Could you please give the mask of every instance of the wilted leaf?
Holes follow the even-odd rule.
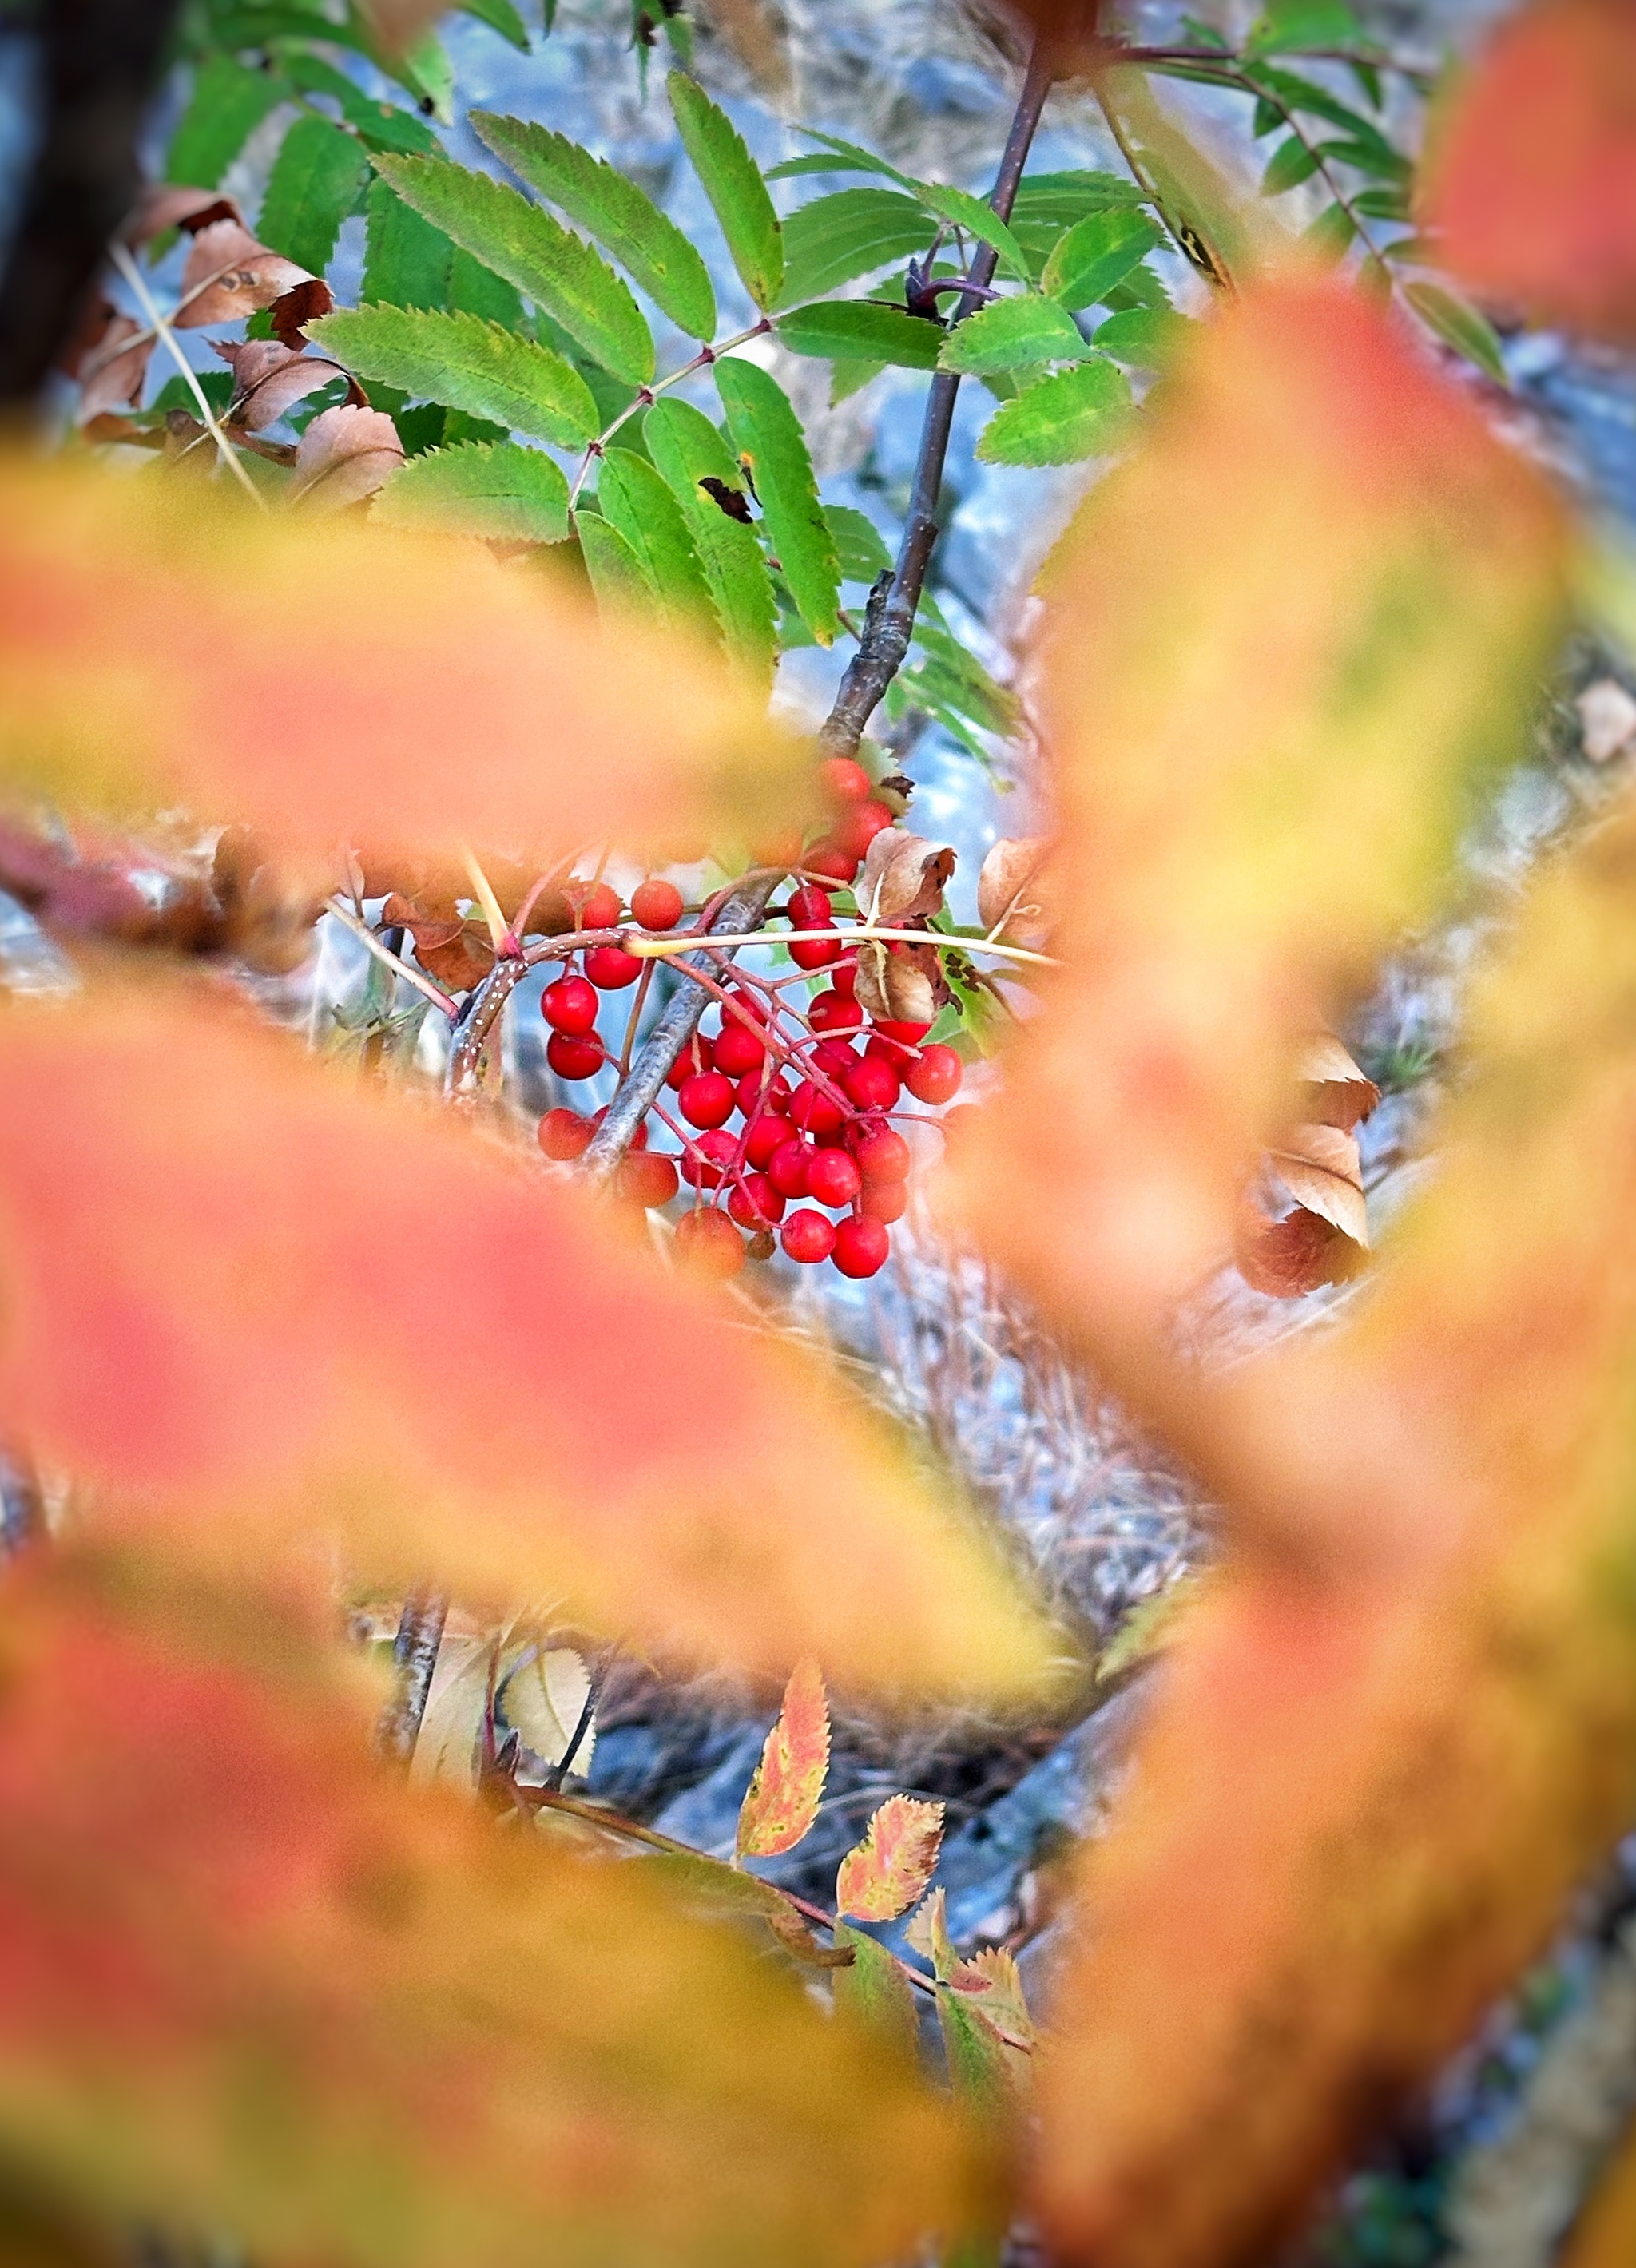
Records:
[[[999,838],[994,843],[984,856],[978,880],[978,919],[987,934],[1037,950],[1050,932],[1042,920],[1043,902],[1036,879],[1052,847],[1045,837]]]
[[[305,326],[332,311],[335,298],[329,285],[321,277],[312,276],[292,285],[272,302],[268,314],[275,337],[291,350],[299,350],[306,342]]]
[[[911,2069],[814,2007],[795,1977],[726,1927],[688,1919],[641,1867],[593,1859],[549,1832],[499,1834],[475,1807],[402,1782],[370,1758],[367,1687],[312,1633],[256,1593],[159,1599],[131,1580],[49,1563],[7,1580],[0,1697],[0,1900],[15,1980],[0,2014],[0,2133],[9,2161],[95,2220],[226,2228],[258,2258],[403,2268],[482,2268],[545,2253],[564,2263],[700,2268],[763,2253],[810,2268],[906,2257],[990,2205],[993,2160]]]
[[[174,227],[192,236],[216,221],[230,220],[243,227],[243,215],[236,201],[212,188],[167,183],[146,184],[120,233],[121,240],[136,247]]]
[[[946,1893],[940,1888],[932,1891],[906,1925],[905,1938],[910,1948],[929,1961],[939,1981],[947,1981],[959,1964],[947,1929]]]
[[[462,1634],[446,1632],[438,1650],[410,1766],[413,1778],[443,1780],[472,1791],[478,1785],[481,1742],[487,1717],[490,1680],[497,1634]]]
[[[1330,1032],[1308,1035],[1298,1051],[1297,1075],[1310,1091],[1302,1113],[1308,1120],[1348,1130],[1371,1114],[1380,1101],[1380,1087],[1366,1077],[1340,1041]]]
[[[307,357],[276,340],[212,341],[215,352],[232,368],[235,391],[227,413],[227,421],[247,431],[259,431],[278,421],[295,402],[334,381],[345,379],[350,404],[362,407],[365,397],[337,364],[321,356]]]
[[[212,487],[143,482],[13,460],[0,475],[0,748],[17,792],[65,804],[189,805],[202,821],[243,820],[272,847],[331,862],[337,846],[452,851],[464,840],[545,861],[589,839],[660,840],[727,818],[742,828],[786,820],[802,775],[799,745],[769,724],[761,696],[652,630],[604,628],[584,601],[542,576],[505,575],[472,546],[432,546],[365,526],[248,513]]]
[[[583,1659],[570,1647],[546,1648],[530,1643],[520,1660],[506,1669],[497,1699],[506,1727],[516,1732],[530,1756],[553,1766],[566,1756],[591,1697],[590,1675]],[[594,1752],[595,1724],[588,1719],[574,1752],[572,1769],[580,1778],[588,1774]]]
[[[391,416],[365,408],[344,405],[323,411],[306,426],[296,448],[294,496],[309,508],[333,511],[360,502],[373,493],[405,462],[404,449]]]
[[[799,1663],[788,1682],[779,1717],[770,1732],[739,1815],[735,1850],[739,1857],[774,1857],[792,1849],[804,1838],[814,1821],[829,1766],[830,1730],[826,1692],[818,1664],[809,1660]]]
[[[461,915],[456,909],[428,909],[395,891],[387,897],[381,914],[385,924],[407,928],[413,940],[415,958],[427,973],[448,990],[458,992],[471,989],[493,969],[495,949],[485,923]]]
[[[1352,1135],[1328,1124],[1300,1125],[1289,1130],[1267,1153],[1271,1171],[1298,1204],[1328,1221],[1360,1248],[1368,1248],[1367,1224],[1358,1145]]]
[[[1345,1282],[1358,1272],[1363,1248],[1321,1213],[1299,1205],[1279,1218],[1266,1212],[1252,1195],[1245,1197],[1234,1224],[1233,1254],[1237,1268],[1252,1288],[1273,1298],[1299,1298],[1325,1285]]]
[[[929,1024],[951,995],[938,948],[931,946],[866,942],[859,946],[855,996],[869,1015],[883,1020]]]
[[[956,853],[947,846],[937,848],[898,828],[883,828],[871,839],[855,888],[860,918],[877,926],[889,928],[921,925],[943,908],[943,893],[956,865]]]
[[[894,1919],[920,1898],[936,1867],[941,1841],[944,1811],[942,1804],[899,1794],[888,1798],[870,1818],[864,1839],[841,1859],[836,1885],[836,1911],[858,1919],[880,1922]]]
[[[1622,0],[1549,0],[1521,9],[1500,23],[1475,65],[1454,87],[1431,136],[1419,215],[1451,272],[1482,297],[1537,322],[1624,341],[1636,335],[1636,22]]]
[[[76,415],[82,426],[120,406],[139,401],[156,341],[134,320],[108,308],[105,325],[77,358],[70,373],[79,380],[82,390]]]
[[[178,303],[171,320],[176,328],[193,328],[241,320],[271,304],[298,284],[311,280],[309,270],[261,244],[234,218],[223,218],[200,229],[193,238],[181,282]]]
[[[888,1687],[919,1677],[1006,1685],[1037,1673],[1039,1633],[993,1558],[911,1478],[906,1457],[817,1370],[742,1329],[626,1241],[591,1198],[478,1145],[444,1114],[343,1078],[210,1000],[103,990],[60,1011],[15,1006],[0,1023],[6,1109],[0,1116],[0,1393],[13,1432],[102,1491],[103,1517],[241,1565],[294,1536],[330,1535],[362,1580],[380,1587],[436,1579],[474,1606],[549,1595],[591,1629],[642,1629],[659,1645],[766,1670],[819,1651],[852,1682]],[[837,1552],[868,1576],[834,1582]]]

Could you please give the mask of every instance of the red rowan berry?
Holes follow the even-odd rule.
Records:
[[[714,1070],[736,1080],[756,1071],[767,1053],[764,1042],[734,1018],[724,1017],[722,1027],[713,1042]]]
[[[858,968],[856,952],[846,954],[833,966],[830,982],[835,991],[844,998],[850,1001],[855,998]]]
[[[948,1102],[960,1089],[964,1071],[961,1058],[954,1048],[940,1043],[923,1047],[918,1060],[910,1064],[904,1074],[903,1083],[916,1100],[932,1107]]]
[[[683,1152],[679,1161],[681,1176],[690,1187],[711,1189],[718,1188],[736,1160],[739,1146],[733,1137],[719,1130],[710,1130],[700,1134],[689,1150]]]
[[[793,829],[787,829],[779,835],[764,839],[752,848],[753,863],[759,867],[787,870],[803,864],[800,833]]]
[[[866,1183],[859,1201],[863,1215],[884,1224],[894,1223],[903,1217],[908,1206],[908,1185],[903,1181],[876,1181]]]
[[[586,974],[595,987],[605,990],[622,989],[636,982],[642,971],[642,960],[615,945],[602,945],[591,947],[585,954]]]
[[[724,1213],[711,1209],[700,1209],[684,1215],[676,1228],[674,1244],[677,1257],[694,1272],[723,1280],[738,1273],[745,1263],[744,1241]]]
[[[769,1080],[765,1075],[765,1064],[739,1079],[737,1090],[738,1107],[748,1119],[763,1111],[785,1113],[792,1090],[790,1082],[781,1075],[776,1074]]]
[[[831,1035],[820,1040],[812,1051],[812,1060],[815,1066],[837,1079],[859,1064],[859,1058],[851,1043],[844,1037]]]
[[[851,758],[835,757],[823,761],[819,767],[819,781],[822,792],[834,806],[844,806],[863,801],[872,795],[873,783],[862,765]]]
[[[733,1114],[737,1103],[733,1083],[720,1072],[714,1070],[693,1075],[683,1081],[678,1095],[680,1112],[693,1126],[707,1129],[721,1128]]]
[[[822,1147],[810,1158],[807,1169],[808,1194],[816,1203],[833,1209],[848,1205],[859,1196],[862,1179],[855,1160],[841,1148]]]
[[[622,908],[618,894],[607,883],[571,882],[566,887],[565,895],[577,909],[578,926],[584,931],[615,927],[620,921]]]
[[[805,871],[825,878],[838,887],[851,884],[859,870],[859,859],[830,840],[826,840],[803,853],[801,863]]]
[[[592,1122],[570,1109],[560,1108],[547,1112],[539,1122],[538,1138],[541,1148],[547,1158],[558,1161],[571,1161],[582,1155],[591,1141],[594,1130]]]
[[[829,966],[838,958],[841,949],[839,943],[822,939],[797,939],[790,943],[787,949],[795,966],[804,971],[811,971]]]
[[[579,1037],[590,1032],[595,1024],[600,1005],[595,989],[582,977],[576,975],[564,975],[545,987],[541,997],[541,1013],[556,1031]]]
[[[620,1162],[615,1174],[615,1193],[622,1198],[645,1210],[656,1209],[670,1202],[678,1194],[679,1178],[675,1159],[667,1154],[636,1152],[628,1153]]]
[[[833,926],[834,916],[828,893],[814,886],[803,886],[792,893],[785,909],[792,928],[800,930]]]
[[[728,1212],[740,1226],[753,1232],[774,1226],[783,1217],[786,1201],[763,1173],[748,1173],[741,1184],[732,1191],[728,1200]]]
[[[849,1217],[836,1225],[832,1257],[835,1266],[844,1276],[857,1279],[866,1278],[878,1272],[890,1253],[890,1240],[887,1226],[879,1219],[867,1214]]]
[[[786,1116],[769,1111],[761,1113],[750,1118],[745,1132],[743,1145],[747,1162],[754,1168],[764,1170],[777,1148],[793,1138],[793,1130]]]
[[[809,1081],[804,1081],[792,1094],[789,1108],[789,1116],[793,1124],[820,1140],[840,1130],[846,1116],[842,1106]]]
[[[680,924],[684,909],[682,893],[674,883],[662,879],[650,878],[638,886],[631,896],[630,908],[635,920],[648,932],[659,932],[674,930]]]
[[[802,1210],[789,1216],[783,1225],[779,1240],[785,1253],[793,1260],[805,1264],[815,1264],[829,1257],[836,1244],[836,1228],[822,1213]]]
[[[685,1080],[697,1072],[713,1069],[713,1045],[708,1036],[696,1032],[667,1075],[666,1085],[677,1093]]]
[[[898,1020],[877,1020],[873,1027],[874,1032],[883,1039],[906,1048],[917,1048],[932,1028],[930,1022],[911,1022]]]
[[[837,989],[820,992],[811,1001],[807,1012],[808,1023],[814,1031],[841,1033],[857,1032],[862,1028],[863,1012],[855,1001]]]
[[[831,841],[844,853],[861,860],[875,836],[893,825],[895,815],[881,802],[871,800],[851,805],[837,821],[832,831]]]
[[[767,1177],[777,1193],[788,1199],[800,1199],[808,1194],[808,1167],[811,1158],[815,1154],[809,1145],[797,1138],[791,1137],[782,1143],[772,1152],[766,1167]]]
[[[891,1064],[874,1055],[867,1054],[843,1072],[840,1084],[850,1100],[860,1109],[872,1112],[890,1110],[895,1106],[900,1095],[900,1079]]]
[[[910,1171],[911,1155],[908,1144],[895,1130],[882,1125],[864,1134],[853,1146],[853,1153],[865,1182],[904,1182]]]
[[[601,1042],[593,1037],[586,1038],[554,1030],[548,1041],[546,1053],[549,1065],[556,1075],[568,1081],[578,1081],[593,1076],[607,1059]]]

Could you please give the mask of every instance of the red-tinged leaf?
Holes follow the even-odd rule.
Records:
[[[218,221],[231,221],[243,230],[243,215],[236,201],[217,190],[166,183],[146,185],[120,233],[122,240],[137,247],[173,227],[193,236]]]
[[[993,2155],[907,2064],[814,2007],[795,1975],[730,1926],[689,1918],[643,1868],[596,1858],[554,1828],[505,1833],[460,1796],[403,1781],[369,1756],[369,1683],[318,1632],[256,1592],[159,1594],[124,1572],[49,1562],[5,1576],[0,1685],[0,2140],[8,2165],[87,2221],[226,2230],[255,2259],[362,2268],[498,2268],[520,2259],[689,2268],[768,2257],[804,2268],[863,2268],[950,2242],[992,2203]]]
[[[311,510],[336,511],[362,501],[380,489],[405,461],[405,453],[394,420],[385,413],[346,403],[322,412],[306,427],[296,450],[294,496]]]
[[[277,422],[293,404],[335,380],[346,379],[350,403],[364,406],[363,392],[339,365],[321,356],[306,356],[276,340],[212,341],[215,352],[232,369],[235,385],[226,419],[229,423],[253,432]]]
[[[1433,132],[1419,216],[1453,274],[1496,306],[1537,321],[1624,342],[1636,336],[1636,19],[1625,0],[1544,0],[1502,21],[1470,71],[1457,82]]]
[[[1250,1287],[1272,1298],[1298,1298],[1323,1285],[1346,1281],[1358,1272],[1363,1248],[1323,1216],[1299,1205],[1279,1219],[1266,1213],[1253,1198],[1246,1198],[1234,1227],[1234,1260]]]
[[[446,1112],[343,1078],[208,996],[104,990],[61,1009],[12,1005],[0,1023],[0,1399],[10,1430],[99,1490],[99,1517],[238,1565],[300,1537],[329,1536],[358,1577],[388,1587],[435,1578],[473,1605],[545,1597],[591,1628],[641,1630],[660,1648],[766,1670],[812,1652],[854,1683],[1013,1685],[1039,1672],[1044,1635],[992,1556],[944,1510],[887,1433],[850,1404],[834,1381],[675,1280],[592,1198],[479,1143]]]
[[[815,1817],[829,1763],[830,1729],[827,1697],[822,1675],[814,1660],[799,1662],[788,1683],[779,1717],[770,1732],[739,1815],[736,1843],[738,1856],[772,1857],[791,1850],[805,1837]]]
[[[294,350],[306,344],[304,325],[331,312],[335,302],[330,286],[321,277],[308,277],[291,285],[271,302],[269,313],[274,335],[280,342]]]
[[[310,280],[309,271],[259,243],[235,218],[223,218],[203,227],[193,237],[181,279],[177,306],[171,320],[178,328],[238,320],[269,306],[294,286]]]
[[[859,1920],[881,1922],[895,1918],[922,1896],[936,1867],[941,1841],[944,1811],[943,1804],[899,1794],[888,1799],[870,1818],[864,1839],[841,1859],[836,1885],[836,1911]]]
[[[1381,1101],[1381,1090],[1375,1083],[1366,1077],[1342,1043],[1331,1033],[1311,1035],[1302,1044],[1297,1058],[1297,1075],[1308,1087],[1308,1098],[1301,1115],[1308,1122],[1327,1124],[1349,1132],[1361,1120],[1368,1117]],[[1632,704],[1632,719],[1636,722],[1636,704]]]
[[[691,644],[600,621],[582,594],[540,572],[504,571],[481,547],[250,510],[217,483],[148,482],[16,459],[0,465],[0,731],[14,792],[70,807],[93,800],[122,811],[185,805],[203,822],[243,821],[275,852],[334,863],[337,845],[456,854],[461,841],[506,848],[536,876],[550,860],[593,838],[639,846],[726,825],[747,833],[799,806],[807,773],[800,742],[768,722],[763,697]]]

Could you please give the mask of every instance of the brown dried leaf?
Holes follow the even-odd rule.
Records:
[[[944,890],[956,864],[956,853],[949,846],[936,847],[896,828],[884,828],[871,839],[855,891],[861,918],[881,927],[923,926],[929,918],[942,909]]]
[[[867,1013],[879,1019],[928,1024],[934,1020],[939,1009],[951,996],[937,948],[897,943],[866,943],[859,947],[857,997]]]
[[[1052,847],[1048,838],[999,838],[984,856],[978,883],[978,918],[984,931],[1028,949],[1041,949],[1049,935],[1036,880]]]
[[[1294,1127],[1267,1155],[1271,1169],[1298,1204],[1320,1216],[1364,1250],[1368,1248],[1367,1220],[1358,1144],[1352,1135],[1332,1125],[1311,1124]]]
[[[307,277],[280,294],[270,305],[269,316],[275,336],[285,346],[298,350],[306,344],[304,325],[331,312],[335,302],[330,287],[321,277]],[[366,400],[359,389],[358,400]]]
[[[583,1658],[570,1647],[546,1649],[534,1642],[527,1646],[520,1659],[512,1656],[504,1667],[497,1702],[506,1727],[517,1733],[527,1752],[549,1765],[556,1765],[565,1755],[591,1696],[591,1678]],[[575,1752],[572,1771],[582,1778],[589,1772],[596,1742],[595,1722],[588,1721]]]
[[[807,1835],[816,1815],[829,1762],[830,1725],[824,1682],[816,1662],[807,1659],[798,1664],[788,1683],[779,1716],[769,1734],[739,1815],[735,1849],[739,1857],[776,1857],[795,1847]]]
[[[836,1912],[859,1920],[881,1922],[894,1919],[921,1897],[937,1865],[945,1816],[943,1804],[900,1794],[888,1798],[870,1818],[864,1839],[842,1859],[836,1877]]]
[[[1338,1039],[1328,1032],[1309,1036],[1302,1044],[1297,1058],[1297,1076],[1313,1090],[1304,1110],[1308,1122],[1334,1126],[1348,1131],[1360,1121],[1369,1116],[1380,1101],[1380,1088],[1364,1074]]]
[[[156,341],[129,316],[112,313],[100,336],[83,355],[74,373],[81,381],[82,392],[76,414],[82,427],[101,415],[121,406],[135,404],[139,401]]]
[[[231,221],[243,230],[243,216],[235,200],[215,189],[159,183],[145,185],[121,232],[122,241],[137,247],[173,227],[193,236],[218,221]]]
[[[171,320],[176,328],[239,320],[272,304],[292,287],[310,280],[308,271],[261,244],[235,219],[225,218],[206,225],[194,237],[181,278],[177,307]]]
[[[294,498],[313,509],[333,512],[359,503],[379,490],[406,460],[394,422],[387,414],[360,407],[343,405],[322,412],[305,430],[296,449]]]
[[[424,38],[447,7],[450,0],[362,0],[362,8],[388,55],[402,55]]]
[[[247,431],[259,431],[276,422],[297,401],[338,379],[347,379],[350,402],[357,407],[366,401],[361,389],[338,364],[321,356],[306,356],[277,340],[212,341],[213,350],[234,371],[235,390],[227,412],[227,422]]]
[[[1324,1285],[1348,1281],[1358,1270],[1361,1248],[1326,1219],[1299,1205],[1279,1219],[1265,1213],[1253,1197],[1247,1197],[1234,1227],[1234,1261],[1252,1288],[1269,1296],[1289,1299],[1301,1296]]]

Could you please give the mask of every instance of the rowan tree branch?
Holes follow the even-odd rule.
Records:
[[[393,1659],[398,1690],[383,1711],[375,1733],[380,1753],[407,1766],[412,1758],[424,1713],[450,1602],[446,1594],[414,1595],[405,1602],[394,1646]]]
[[[825,756],[855,755],[868,721],[905,659],[939,528],[937,513],[961,376],[938,372],[929,388],[909,507],[895,569],[872,592],[859,648],[849,663],[818,741]],[[702,986],[682,984],[664,1008],[585,1153],[582,1170],[599,1181],[612,1175],[700,1022],[709,995]],[[1047,95],[1056,77],[1057,53],[1042,39],[1034,46],[989,202],[1000,219],[1008,219]],[[781,873],[746,879],[727,901],[710,929],[713,939],[739,938],[761,927]],[[994,247],[978,247],[954,320],[962,320],[983,305],[999,259]],[[698,954],[676,964],[685,970],[708,968],[708,959]]]

